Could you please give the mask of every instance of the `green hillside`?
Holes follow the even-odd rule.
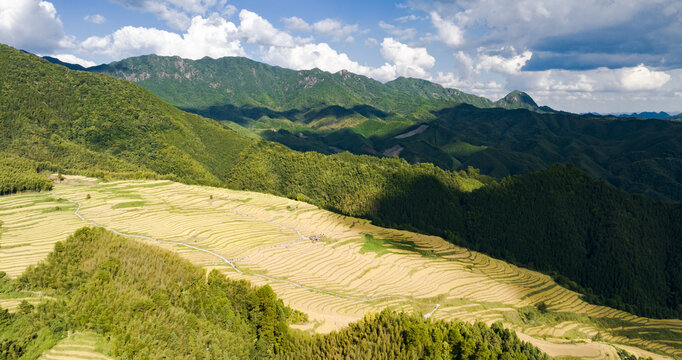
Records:
[[[383,136],[366,137],[344,130],[323,133],[303,132],[304,137],[286,130],[263,132],[263,137],[300,151],[313,150],[330,154],[340,149],[359,154],[389,155],[388,149],[398,149],[398,156],[412,162],[430,162],[444,169],[459,170],[472,166],[481,170],[483,174],[498,177],[537,171],[557,162],[574,164],[594,177],[603,179],[632,193],[638,193],[654,199],[678,202],[682,200],[682,124],[674,121],[607,117],[564,113],[541,113],[523,110],[482,109],[467,105],[434,111],[435,119],[395,131]]]
[[[345,71],[330,73],[318,69],[297,71],[269,65],[240,57],[226,57],[218,59],[204,58],[196,61],[174,57],[149,55],[125,59],[120,61],[88,68],[87,71],[104,73],[120,78],[136,82],[164,100],[183,109],[216,119],[233,121],[255,129],[285,128],[294,129],[332,129],[350,127],[366,136],[413,124],[415,120],[433,118],[429,111],[451,106],[458,103],[468,103],[479,107],[532,108],[529,103],[501,100],[495,103],[487,99],[453,89],[447,89],[429,81],[418,79],[399,78],[384,84],[370,78]],[[370,110],[370,114],[357,110],[358,105]]]
[[[53,65],[35,56],[21,52],[0,44],[0,86],[2,93],[0,100],[0,152],[36,161],[40,168],[54,171],[75,172],[100,176],[104,173],[134,173],[138,176],[168,176],[182,181],[209,184],[221,184],[238,153],[251,141],[212,121],[179,110],[163,102],[139,86],[104,75],[97,75]]]
[[[426,321],[420,315],[410,316],[387,311],[354,324],[346,331],[315,337],[302,333],[292,333],[287,324],[306,317],[284,306],[269,287],[254,288],[247,282],[229,280],[216,270],[208,274],[175,254],[131,240],[98,228],[82,228],[63,242],[58,242],[49,257],[37,266],[29,268],[23,276],[13,282],[0,273],[0,294],[22,294],[28,291],[38,291],[48,296],[38,305],[22,304],[17,314],[0,309],[0,357],[6,359],[34,359],[71,333],[86,331],[98,333],[107,343],[110,355],[116,358],[173,359],[331,358],[343,354],[372,355],[376,358],[479,359],[486,356],[496,358],[504,353],[529,359],[548,359],[538,349],[519,340],[514,333],[497,324],[490,328],[481,323],[473,325],[441,321]],[[364,346],[370,342],[377,344],[370,349]],[[362,343],[357,343],[358,335],[363,337]]]
[[[595,301],[611,301],[617,306],[650,316],[680,316],[680,290],[682,286],[678,264],[680,224],[679,207],[633,197],[606,184],[593,180],[574,168],[558,171],[561,167],[515,178],[501,184],[543,184],[547,186],[511,186],[505,192],[473,168],[456,172],[446,171],[429,164],[411,165],[403,159],[353,155],[348,153],[326,156],[316,153],[300,153],[272,143],[246,138],[210,120],[183,112],[163,102],[135,84],[105,76],[70,70],[3,45],[0,54],[3,68],[2,87],[2,125],[6,130],[0,139],[3,151],[35,162],[36,168],[102,176],[140,177],[168,177],[191,183],[214,184],[298,198],[345,214],[369,218],[379,223],[410,228],[439,235],[529,267],[555,273],[593,291]],[[630,286],[601,286],[614,280],[614,269],[621,269]],[[456,151],[473,153],[481,147],[462,144]],[[571,265],[559,258],[565,248],[571,255]],[[531,251],[527,249],[549,249],[538,245],[551,240],[551,251]],[[632,252],[621,253],[622,244],[630,244]],[[509,229],[490,225],[510,223]],[[499,206],[504,212],[491,211]],[[604,251],[591,252],[596,246]]]
[[[242,154],[229,179],[229,187],[265,192],[297,198],[352,216],[370,218],[377,224],[439,235],[455,243],[528,267],[555,274],[558,281],[579,291],[588,293],[591,301],[654,317],[682,317],[682,257],[682,205],[668,205],[629,194],[602,181],[594,180],[573,166],[555,165],[546,170],[504,180],[481,187],[475,186],[478,173],[472,167],[459,178],[429,164],[409,165],[404,159],[380,159],[369,156],[357,158],[346,153],[326,157],[316,153],[286,153],[280,145],[261,142],[250,147]],[[363,159],[369,166],[352,167],[358,159]]]

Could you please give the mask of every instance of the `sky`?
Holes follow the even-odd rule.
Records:
[[[347,70],[385,82],[400,76],[420,78],[496,100],[515,88],[527,92],[540,104],[571,112],[624,113],[646,111],[663,111],[677,113],[682,111],[682,0],[463,0],[437,1],[407,0],[395,1],[375,0],[316,1],[306,0],[86,0],[0,0],[0,42],[44,56],[54,56],[64,61],[89,66],[144,54],[173,55],[194,59],[206,57],[243,56],[270,64],[295,69],[319,68],[331,72]]]

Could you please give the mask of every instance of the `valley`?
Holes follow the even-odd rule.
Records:
[[[107,182],[79,176],[67,176],[64,181],[56,183],[52,192],[26,193],[0,197],[0,216],[3,220],[0,242],[0,269],[14,278],[52,252],[53,244],[84,225],[97,225],[174,252],[206,269],[216,269],[232,279],[245,279],[257,285],[270,285],[286,305],[309,314],[309,323],[292,326],[303,331],[326,333],[339,329],[371,312],[378,312],[385,308],[428,314],[434,319],[481,320],[489,324],[499,321],[552,356],[578,356],[584,358],[612,358],[617,355],[613,346],[620,346],[635,354],[660,358],[681,356],[682,320],[648,319],[606,307],[588,304],[576,293],[559,286],[548,276],[521,268],[451,244],[437,237],[377,227],[367,221],[325,211],[309,204],[266,194],[180,184],[168,181],[123,181]]]

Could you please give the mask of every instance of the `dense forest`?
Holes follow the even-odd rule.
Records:
[[[297,151],[314,151],[330,154],[345,150],[358,154],[390,155],[394,153],[412,163],[428,162],[448,170],[461,170],[471,166],[490,176],[500,177],[540,170],[556,162],[573,164],[594,177],[603,179],[631,193],[638,193],[657,200],[680,202],[682,198],[682,123],[664,120],[624,119],[609,117],[563,113],[541,113],[524,110],[482,109],[467,105],[458,106],[433,112],[434,119],[379,135],[365,136],[357,131],[347,128],[330,131],[297,130],[284,127],[277,130],[266,130],[260,134],[263,138],[283,144]],[[332,116],[343,117],[339,111]]]
[[[497,324],[490,328],[480,323],[473,325],[455,322],[429,321],[418,315],[406,315],[386,311],[353,324],[343,331],[322,336],[290,331],[287,324],[294,320],[305,320],[305,315],[285,307],[268,286],[255,288],[245,281],[231,281],[215,270],[208,274],[173,253],[133,241],[99,228],[82,228],[64,242],[58,242],[49,257],[16,280],[9,280],[0,272],[0,292],[40,291],[46,298],[40,305],[21,304],[19,313],[11,313],[0,309],[0,359],[35,359],[70,332],[88,330],[102,335],[111,346],[111,355],[117,358],[177,358],[196,359],[337,358],[341,357],[366,358],[479,359],[548,359],[538,349],[519,340],[514,333]]]
[[[70,70],[5,46],[0,46],[0,65],[7,70],[0,75],[3,95],[0,99],[0,124],[5,130],[0,135],[0,146],[11,156],[36,161],[36,169],[104,177],[162,177],[189,183],[223,186],[264,192],[296,198],[345,214],[373,219],[376,223],[440,235],[452,241],[524,266],[552,273],[565,285],[583,289],[589,299],[648,316],[680,317],[681,262],[680,205],[665,204],[630,195],[603,182],[594,180],[573,167],[557,166],[531,174],[495,181],[481,174],[474,168],[453,172],[428,164],[410,164],[403,159],[353,155],[346,152],[329,156],[316,153],[299,153],[279,145],[246,137],[211,120],[183,112],[163,102],[135,84],[104,75]]]
[[[523,266],[551,273],[564,285],[586,293],[589,300],[644,315],[659,317],[682,317],[682,206],[662,203],[626,193],[602,181],[595,180],[571,165],[554,165],[545,170],[480,186],[479,179],[488,182],[473,169],[466,172],[450,173],[428,164],[410,165],[403,159],[384,159],[346,154],[324,156],[313,152],[305,153],[286,152],[281,145],[261,142],[246,149],[229,177],[231,187],[272,193],[304,200],[345,214],[372,219],[377,224],[439,235],[453,242]]]
[[[104,75],[96,75],[51,64],[35,56],[21,52],[0,44],[0,85],[2,92],[0,99],[0,147],[6,153],[36,161],[43,169],[99,176],[114,173],[129,177],[151,177],[163,175],[182,182],[220,185],[241,149],[251,141],[212,121],[179,110],[163,102],[139,86]]]
[[[340,331],[328,335],[309,337],[294,337],[291,343],[291,350],[283,354],[280,358],[291,359],[465,359],[548,359],[550,358],[528,343],[521,342],[513,332],[504,328],[501,323],[494,323],[490,328],[480,322],[473,324],[444,321],[430,321],[417,314],[409,315],[385,310],[379,314],[367,316],[363,321],[354,323]]]
[[[31,160],[16,157],[8,156],[0,152],[0,195],[9,194],[22,191],[33,191],[50,190],[52,187],[52,183],[45,175],[40,173],[40,166]]]
[[[239,57],[194,60],[150,55],[131,58],[87,69],[136,82],[164,100],[183,109],[218,120],[235,122],[256,132],[266,139],[279,142],[297,151],[315,151],[330,154],[345,150],[358,154],[390,155],[395,153],[413,163],[428,162],[448,170],[461,170],[471,166],[490,176],[501,177],[543,169],[553,163],[572,163],[594,177],[605,179],[615,186],[659,200],[682,202],[682,124],[674,121],[623,119],[614,116],[578,115],[538,106],[529,95],[516,90],[496,102],[420,79],[400,78],[383,84],[375,80],[347,72],[330,73],[319,70],[297,71],[276,67]],[[425,125],[425,131],[404,138],[400,135]]]

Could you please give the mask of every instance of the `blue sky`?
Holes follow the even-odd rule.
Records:
[[[682,111],[682,2],[677,0],[572,0],[529,0],[373,1],[172,0],[0,0],[0,42],[42,55],[52,55],[66,61],[89,65],[119,60],[126,57],[152,53],[196,59],[204,57],[243,56],[275,65],[296,69],[320,68],[332,72],[346,69],[384,82],[402,76],[422,78],[496,100],[515,88],[528,92],[538,103],[573,112]]]

